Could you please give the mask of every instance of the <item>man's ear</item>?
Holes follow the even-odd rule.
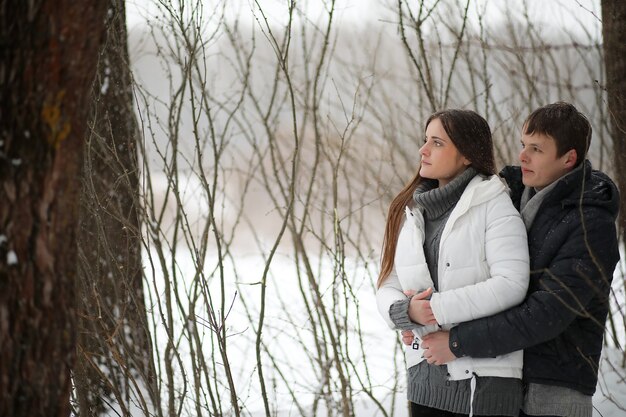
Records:
[[[576,164],[578,159],[576,150],[575,149],[571,149],[564,155],[566,156],[565,163],[565,167],[568,168],[573,168]]]

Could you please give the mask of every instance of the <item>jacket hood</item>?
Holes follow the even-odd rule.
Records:
[[[471,206],[481,204],[494,198],[499,194],[506,190],[506,186],[502,180],[496,175],[486,177],[480,174],[477,174],[468,185],[465,192],[462,196],[460,202],[463,200],[467,200],[467,204]]]
[[[574,171],[558,180],[558,184],[546,199],[545,204],[559,204],[563,206],[596,206],[607,210],[616,219],[619,209],[619,192],[614,182],[603,172],[592,169],[591,162],[585,159],[582,169]],[[499,173],[507,182],[511,190],[511,197],[518,210],[522,192],[525,188],[522,182],[522,175],[520,166],[507,166]]]

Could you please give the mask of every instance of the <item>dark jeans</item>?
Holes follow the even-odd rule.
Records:
[[[410,404],[411,408],[411,417],[465,417],[469,414],[455,413],[451,412],[428,407],[416,404],[411,402]],[[504,416],[489,416],[492,417],[506,417]],[[482,416],[474,415],[476,417],[480,417]]]

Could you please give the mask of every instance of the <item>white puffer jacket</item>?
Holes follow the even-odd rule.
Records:
[[[441,236],[438,263],[438,292],[432,295],[431,306],[438,323],[444,329],[449,329],[458,323],[492,315],[519,304],[526,295],[529,279],[529,260],[526,231],[519,214],[512,204],[504,184],[497,176],[485,177],[478,175],[470,181],[446,222]],[[395,328],[389,316],[389,308],[396,300],[405,299],[404,290],[420,291],[434,286],[423,254],[424,220],[421,210],[409,208],[398,238],[393,271],[378,290],[376,297],[380,313],[391,328]],[[493,358],[459,358],[447,365],[451,380],[470,379],[474,373],[479,377],[488,376],[522,378],[523,351],[517,351]],[[406,346],[405,353],[408,369],[422,361],[423,349]],[[423,326],[415,332],[417,339],[440,328],[436,326]]]

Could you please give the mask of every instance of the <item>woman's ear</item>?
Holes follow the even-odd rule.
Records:
[[[464,166],[468,166],[471,165],[471,161],[465,157],[463,157],[463,164]]]

